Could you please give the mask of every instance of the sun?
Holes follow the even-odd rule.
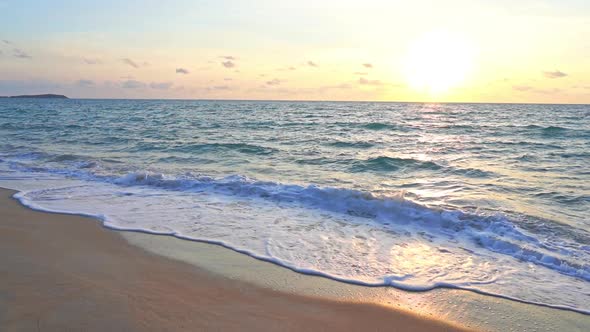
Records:
[[[443,31],[434,31],[425,34],[416,40],[410,45],[404,67],[408,83],[411,88],[417,91],[425,93],[432,96],[439,96],[460,85],[466,78],[472,66],[473,51],[468,42],[453,34]]]

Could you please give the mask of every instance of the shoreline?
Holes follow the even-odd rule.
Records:
[[[326,278],[338,283],[346,284],[363,288],[391,288],[399,290],[404,293],[422,293],[440,290],[454,290],[476,294],[484,297],[493,298],[534,306],[590,316],[590,311],[564,306],[524,300],[514,297],[482,291],[476,288],[458,287],[451,285],[439,285],[431,287],[407,287],[388,284],[380,284],[366,283],[352,279],[347,279],[314,270],[308,270],[302,269],[276,261],[247,250],[243,250],[221,241],[206,240],[162,232],[131,228],[122,228],[116,225],[109,224],[109,220],[101,214],[97,214],[50,209],[44,207],[23,199],[26,191],[21,191],[14,187],[7,186],[0,189],[15,190],[13,197],[24,207],[41,212],[78,216],[92,219],[99,222],[104,228],[118,233],[128,240],[133,239],[133,234],[143,234],[149,237],[157,237],[172,238],[180,242],[190,242],[215,247],[220,247],[224,249],[252,259],[279,267],[293,272],[311,277]],[[140,241],[135,244],[153,253],[189,263],[195,265],[189,258],[188,260],[178,257],[178,252],[171,255],[167,255],[146,245]],[[209,271],[213,266],[201,266]]]
[[[381,305],[292,294],[258,286],[238,279],[224,277],[193,265],[153,253],[131,244],[118,232],[106,229],[92,218],[65,214],[40,212],[25,207],[12,197],[15,191],[0,188],[0,247],[3,254],[0,277],[0,326],[9,331],[14,330],[160,330],[230,329],[251,330],[359,330],[467,331],[465,329],[440,320],[430,319],[402,310],[396,310]],[[156,236],[143,234],[144,238]]]
[[[203,242],[183,240],[175,237],[138,232],[117,230],[106,227],[95,217],[55,212],[43,212],[22,204],[12,195],[20,191],[0,188],[0,216],[4,216],[7,202],[15,209],[29,215],[34,214],[33,220],[48,220],[53,223],[61,223],[60,229],[70,232],[69,226],[90,223],[94,230],[88,241],[94,241],[97,236],[109,236],[117,238],[125,248],[131,247],[155,259],[191,268],[222,285],[239,284],[239,288],[260,290],[272,293],[288,302],[292,297],[336,304],[376,308],[401,316],[442,325],[444,330],[467,329],[487,331],[533,330],[540,331],[566,330],[571,331],[587,331],[590,327],[590,316],[571,311],[517,302],[501,298],[458,289],[439,288],[423,292],[413,292],[391,287],[368,287],[345,283],[324,277],[299,273],[271,262],[264,261],[222,246]],[[6,305],[0,287],[0,326],[4,325],[2,314]],[[332,330],[332,324],[316,326],[312,329]],[[0,217],[0,239],[5,236]],[[349,323],[343,329],[352,328]],[[257,331],[265,326],[256,326]],[[436,327],[426,330],[440,330]],[[379,325],[387,330],[392,328]],[[48,232],[56,232],[50,227]],[[358,310],[353,310],[353,318]]]

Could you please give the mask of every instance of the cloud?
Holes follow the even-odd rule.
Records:
[[[189,70],[188,70],[184,68],[176,68],[175,72],[178,74],[189,74]]]
[[[231,81],[234,79],[230,78],[224,78],[224,81]]]
[[[223,91],[224,90],[231,90],[232,88],[230,86],[226,85],[219,85],[217,86],[213,86],[206,89],[211,90],[219,90]]]
[[[313,88],[309,87],[303,88],[295,88],[275,87],[271,89],[266,85],[259,86],[259,87],[248,90],[248,91],[253,92],[260,92],[267,93],[271,90],[273,94],[280,94],[303,95],[308,97],[312,95],[319,93],[324,93],[329,92],[335,90],[342,90],[342,91],[355,88],[355,86],[348,82],[332,85],[327,85]]]
[[[368,75],[368,73],[366,72],[355,72],[352,74],[361,76]]]
[[[318,66],[315,62],[311,61],[309,61],[308,60],[307,65],[313,67],[318,67]]]
[[[362,85],[366,85],[379,86],[384,84],[381,81],[377,80],[371,80],[361,77],[360,79],[359,77],[358,83]]]
[[[173,83],[171,82],[153,82],[148,86],[153,89],[163,90],[167,90],[171,88],[173,85]]]
[[[554,79],[568,76],[569,75],[565,73],[558,70],[554,70],[556,71],[544,71],[543,74],[546,78]]]
[[[14,48],[13,51],[13,53],[14,57],[24,59],[31,59],[32,57],[24,51],[18,48]]]
[[[365,63],[361,65],[364,67],[367,68],[373,68],[373,65],[370,63]]]
[[[517,91],[526,92],[530,92],[538,94],[554,94],[562,92],[562,90],[556,88],[552,89],[541,89],[526,85],[516,85],[518,86],[513,86],[513,89]]]
[[[235,63],[233,61],[229,60],[227,61],[225,61],[221,63],[223,67],[227,68],[231,68],[235,67]]]
[[[233,61],[237,59],[236,57],[228,55],[224,55],[226,56],[220,56],[220,58],[222,58],[226,60],[230,60]]]
[[[136,63],[136,62],[129,58],[124,58],[120,60],[125,64],[130,66],[134,68],[139,68],[140,66],[140,65]]]
[[[87,58],[83,58],[82,61],[87,64],[90,65],[100,64],[103,62],[98,59]]]
[[[277,71],[293,71],[297,70],[297,68],[293,66],[290,66],[286,67],[278,68]]]
[[[531,86],[528,86],[519,85],[515,86],[512,86],[513,90],[520,91],[529,91],[533,89]]]
[[[336,89],[348,89],[352,88],[352,85],[348,83],[340,83],[342,84],[322,86],[318,90],[320,91]]]
[[[8,40],[4,39],[3,38],[2,42],[8,45],[13,45],[13,43]]]
[[[281,80],[274,78],[276,79],[271,80],[266,82],[265,84],[271,86],[276,86],[281,84],[282,82]]]
[[[77,81],[76,80],[75,85],[76,85],[80,87],[91,87],[95,86],[95,82],[91,80],[81,79]]]
[[[553,89],[535,89],[533,92],[540,94],[556,94],[562,92],[562,90],[560,89],[555,88]]]
[[[127,81],[123,81],[121,84],[122,87],[128,89],[138,89],[143,88],[146,86],[145,83],[135,80],[125,80]]]

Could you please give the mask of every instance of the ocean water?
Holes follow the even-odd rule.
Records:
[[[590,105],[435,104],[401,103],[113,100],[0,100],[0,186],[19,190],[18,199],[24,204],[37,209],[95,216],[110,228],[171,235],[184,239],[212,242],[298,271],[369,286],[389,286],[412,290],[427,290],[439,287],[457,288],[590,314]]]

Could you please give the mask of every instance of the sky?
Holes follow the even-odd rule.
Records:
[[[324,0],[274,1],[269,0],[165,1],[140,0],[68,1],[0,0],[0,95],[58,93],[77,98],[265,99],[276,100],[343,100],[546,103],[590,103],[590,0],[449,0],[377,1]]]

